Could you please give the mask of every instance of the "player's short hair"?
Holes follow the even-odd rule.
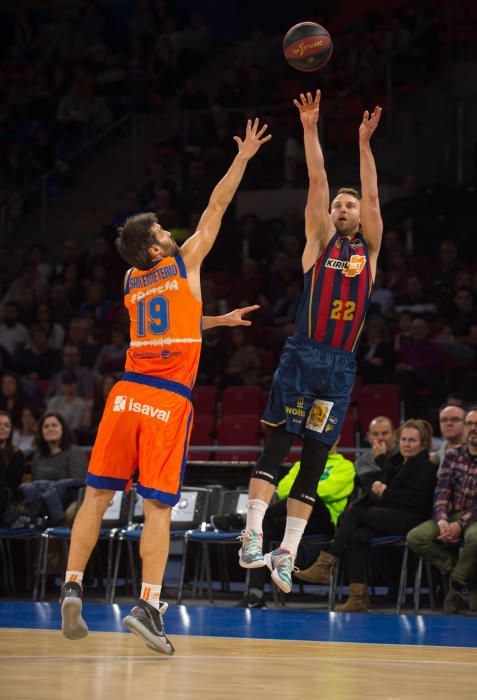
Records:
[[[349,187],[341,187],[337,192],[335,196],[335,198],[340,195],[343,194],[347,194],[352,196],[359,200],[361,200],[361,195],[359,191],[353,188]]]
[[[119,253],[124,260],[129,264],[141,270],[146,270],[152,265],[152,260],[148,251],[151,246],[157,243],[156,239],[152,230],[152,225],[159,223],[156,214],[151,212],[134,215],[127,218],[124,224],[118,228],[118,236],[116,240],[116,245]]]

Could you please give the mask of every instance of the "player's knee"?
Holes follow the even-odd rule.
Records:
[[[172,510],[171,506],[167,505],[156,499],[152,499],[144,498],[144,514],[145,518],[151,517],[170,518],[171,510]]]
[[[300,469],[289,495],[290,497],[313,506],[316,500],[318,484],[325,467],[330,447],[323,442],[306,437],[304,443],[301,458]]]
[[[102,513],[105,511],[113,498],[115,493],[113,490],[98,489],[87,485],[83,503],[84,505]]]
[[[282,426],[272,429],[262,454],[259,458],[252,474],[252,478],[258,478],[273,484],[277,484],[279,470],[283,460],[289,452],[294,436],[286,431]]]

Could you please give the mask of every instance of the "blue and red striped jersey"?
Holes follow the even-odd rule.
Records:
[[[373,284],[368,247],[362,235],[358,234],[351,239],[341,236],[336,232],[314,266],[305,274],[303,291],[296,317],[295,334],[310,338],[335,348],[355,352],[364,323]]]

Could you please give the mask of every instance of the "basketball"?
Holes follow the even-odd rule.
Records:
[[[317,23],[311,22],[302,22],[293,26],[286,34],[283,41],[283,52],[286,59],[293,68],[306,72],[312,72],[321,69],[330,59],[333,49],[333,45],[330,35],[326,29]]]

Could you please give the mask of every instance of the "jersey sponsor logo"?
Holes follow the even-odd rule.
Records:
[[[285,406],[285,410],[287,414],[294,416],[299,416],[297,417],[304,418],[306,414],[307,413],[303,410],[304,409],[287,406]]]
[[[121,395],[115,397],[113,408],[113,412],[126,412],[139,413],[167,423],[171,412],[147,404],[143,404],[133,400],[135,399]]]
[[[175,278],[173,281],[168,281],[163,285],[156,287],[152,288],[132,294],[131,299],[131,303],[135,303],[151,295],[155,295],[162,294],[168,291],[177,291],[179,288],[178,282]]]
[[[317,399],[314,402],[310,410],[306,424],[307,429],[320,433],[324,431],[327,422],[332,408],[335,402]]]
[[[364,268],[366,263],[366,257],[362,255],[352,255],[349,260],[350,261],[328,258],[325,263],[325,267],[339,271],[347,277],[354,277],[360,274]]]

